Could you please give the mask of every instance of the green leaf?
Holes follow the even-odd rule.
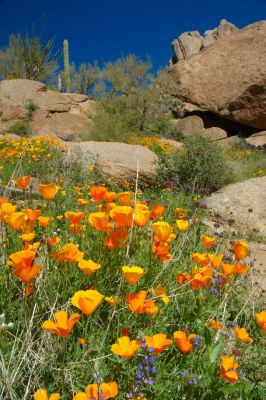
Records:
[[[211,363],[215,363],[219,355],[222,353],[225,343],[224,337],[221,337],[221,338],[217,344],[214,347],[211,352],[210,359]]]
[[[205,325],[204,333],[204,337],[206,346],[209,346],[212,342],[212,336],[210,331],[208,327],[206,326]]]

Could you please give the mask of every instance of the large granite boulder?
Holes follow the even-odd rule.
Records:
[[[119,183],[124,183],[128,180],[135,180],[138,173],[138,180],[141,185],[150,185],[154,182],[156,173],[156,168],[158,157],[151,151],[144,146],[127,144],[114,142],[67,142],[66,145],[67,150],[66,155],[67,159],[78,159],[85,167],[89,164],[96,165],[105,178],[110,178]]]
[[[242,232],[249,231],[254,229],[258,230],[261,235],[266,235],[266,176],[264,176],[229,185],[223,188],[206,199],[206,205],[213,216],[223,225],[232,226],[234,230]]]
[[[47,135],[56,136],[66,141],[78,141],[81,137],[88,130],[89,124],[89,119],[82,115],[73,114],[68,112],[63,113],[52,113],[49,117],[45,119],[45,124],[40,128],[35,131],[40,135],[45,136]]]
[[[266,150],[266,131],[263,131],[253,134],[247,138],[246,137],[246,142],[258,148],[258,149],[262,149]]]
[[[213,44],[186,60],[180,60],[169,68],[176,77],[175,95],[185,101],[210,110],[224,117],[258,129],[266,129],[266,47],[266,21],[261,21],[234,32],[217,40]]]

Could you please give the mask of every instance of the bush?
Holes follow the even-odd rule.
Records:
[[[9,132],[13,134],[15,134],[19,136],[27,136],[31,134],[32,132],[31,128],[28,122],[24,121],[19,121],[15,123],[9,128]]]
[[[30,121],[31,120],[35,111],[36,111],[40,108],[39,107],[36,103],[35,104],[33,100],[29,99],[29,101],[28,99],[25,105],[25,109],[27,110],[27,114]]]
[[[171,95],[171,89],[173,85],[172,76],[168,74],[165,70],[157,72],[156,76],[151,74],[152,65],[149,60],[144,62],[131,55],[125,58],[116,60],[114,63],[107,63],[98,76],[97,95],[99,99],[93,123],[85,139],[96,140],[115,141],[121,141],[126,142],[131,135],[140,134],[144,135],[148,134],[171,135],[173,130],[169,122],[171,115],[171,111],[175,109],[177,100]],[[102,91],[98,89],[102,87]]]
[[[175,152],[173,155],[167,156],[162,155],[159,160],[158,177],[158,182],[167,186],[175,187],[189,193],[206,194],[212,193],[222,187],[228,181],[230,169],[224,158],[222,151],[217,145],[204,138],[199,136],[186,138],[184,141],[183,151]]]
[[[58,66],[55,57],[53,49],[54,43],[54,39],[50,39],[45,43],[42,42],[42,36],[34,34],[34,30],[31,37],[28,33],[25,35],[18,34],[16,35],[12,34],[9,38],[8,46],[0,49],[0,79],[27,79],[45,81],[53,76]]]

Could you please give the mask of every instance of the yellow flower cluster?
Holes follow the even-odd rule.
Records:
[[[32,137],[27,138],[25,137],[13,140],[9,140],[8,135],[0,140],[0,158],[2,161],[9,160],[17,159],[20,155],[24,153],[34,161],[38,161],[41,155],[42,158],[47,158],[51,157],[50,151],[54,147],[58,149],[63,150],[64,148],[59,139],[52,137],[47,136],[43,137],[42,136]]]
[[[134,136],[133,135],[129,141],[130,144],[136,144],[141,145],[147,147],[151,150],[153,150],[157,148],[165,154],[168,155],[178,151],[178,149],[174,147],[166,140],[162,140],[161,138],[154,136],[148,136],[144,137],[137,135]]]

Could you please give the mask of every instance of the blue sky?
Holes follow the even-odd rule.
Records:
[[[45,21],[46,28],[44,38],[56,37],[56,47],[61,48],[62,42],[66,37],[69,41],[70,53],[70,60],[79,63],[97,60],[101,63],[132,53],[142,58],[150,55],[156,69],[166,65],[172,53],[170,44],[172,40],[184,31],[193,30],[198,30],[202,33],[207,29],[215,28],[221,19],[225,18],[240,27],[266,18],[266,0],[165,0],[70,0],[0,0],[0,13],[1,17],[0,30],[0,46],[6,45],[10,33],[31,31],[32,23],[34,23],[36,32],[40,32]]]

